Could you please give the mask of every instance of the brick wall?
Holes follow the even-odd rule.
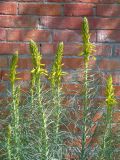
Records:
[[[77,56],[80,52],[80,45],[82,42],[81,33],[81,26],[82,20],[84,16],[88,17],[90,25],[91,35],[91,41],[95,43],[96,47],[96,53],[95,51],[96,61],[91,62],[94,70],[98,66],[105,74],[112,73],[114,82],[116,95],[120,98],[120,43],[120,0],[15,0],[0,0],[0,98],[5,96],[6,92],[6,88],[9,88],[9,84],[7,75],[9,67],[11,55],[17,50],[19,51],[19,57],[20,57],[18,66],[19,68],[20,76],[24,82],[25,88],[27,83],[30,78],[31,59],[28,45],[30,38],[37,42],[41,51],[43,55],[43,62],[47,65],[48,69],[55,53],[56,47],[59,41],[63,41],[65,45],[64,52],[64,56],[63,61],[65,70],[70,71],[76,69],[81,65],[82,61],[81,57]],[[116,112],[114,115],[114,122],[116,123],[120,122],[120,112]],[[69,78],[70,79],[69,74],[65,79],[65,84]],[[74,85],[65,85],[75,89]],[[118,104],[118,109],[120,109],[119,106]],[[118,126],[116,128],[118,131]]]
[[[119,0],[15,0],[1,0],[0,3],[0,80],[1,78],[0,87],[0,96],[3,96],[5,93],[5,88],[9,85],[6,74],[8,72],[8,68],[10,61],[11,54],[18,50],[20,55],[19,67],[20,74],[24,81],[30,78],[29,68],[30,70],[31,64],[29,50],[28,45],[30,38],[37,42],[43,55],[43,59],[47,66],[51,65],[51,60],[55,52],[56,45],[59,41],[63,41],[65,45],[64,52],[64,65],[66,70],[75,69],[79,67],[81,63],[81,58],[77,56],[80,51],[81,37],[80,30],[81,32],[81,25],[83,17],[87,16],[89,20],[91,32],[91,41],[95,43],[97,48],[95,53],[97,60],[93,64],[94,69],[97,66],[106,73],[111,72],[114,76],[114,83],[117,87],[116,88],[116,92],[119,97],[120,93],[119,91],[120,75],[120,57],[119,59],[120,51],[120,5]]]

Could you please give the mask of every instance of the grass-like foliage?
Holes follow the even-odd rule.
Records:
[[[63,69],[64,66],[62,62],[64,49],[64,45],[62,41],[58,45],[55,57],[49,71],[46,70],[45,66],[42,62],[42,56],[36,43],[31,40],[29,46],[32,61],[31,78],[29,84],[29,88],[27,93],[23,93],[19,84],[19,73],[17,72],[18,56],[17,51],[12,57],[10,65],[9,78],[11,88],[10,93],[10,98],[7,107],[8,114],[2,122],[3,128],[0,137],[2,141],[2,149],[0,149],[0,159],[5,160],[76,160],[87,160],[91,159],[104,160],[113,160],[115,148],[113,137],[112,128],[114,107],[117,103],[115,96],[113,84],[112,80],[112,76],[109,76],[106,82],[105,96],[106,100],[99,104],[95,100],[99,94],[99,90],[101,83],[100,72],[94,71],[90,63],[91,59],[95,60],[94,54],[95,49],[95,45],[90,42],[90,35],[89,26],[87,18],[84,17],[82,27],[82,35],[83,43],[81,47],[82,49],[80,55],[83,60],[83,64],[84,68],[77,70],[76,75],[79,71],[79,80],[74,82],[79,86],[77,92],[70,91],[73,93],[68,96],[68,102],[63,86],[62,79],[66,74]],[[93,144],[92,141],[94,138],[94,133],[97,127],[99,127],[96,119],[96,115],[99,115],[99,111],[103,113],[103,118],[105,129],[101,142],[98,144]],[[105,104],[104,112],[98,105]],[[48,81],[43,82],[43,78]]]
[[[82,138],[81,142],[82,144],[81,153],[81,157],[80,155],[81,160],[85,160],[86,158],[86,150],[85,152],[86,147],[85,144],[86,146],[86,141],[87,135],[86,137],[87,127],[87,122],[89,111],[89,106],[90,108],[89,101],[89,92],[90,88],[89,83],[89,64],[90,56],[94,56],[92,54],[94,50],[95,46],[90,42],[90,39],[89,26],[87,18],[84,18],[82,26],[82,32],[83,44],[82,48],[83,46],[83,50],[81,54],[82,55],[83,55],[85,65],[84,74],[84,97],[83,114],[83,119],[82,134]]]
[[[20,135],[21,135],[20,131],[19,120],[20,119],[19,115],[19,111],[20,95],[20,88],[19,86],[15,86],[15,83],[18,78],[17,77],[17,71],[16,71],[18,60],[18,53],[15,53],[12,58],[10,66],[10,72],[9,77],[11,86],[12,98],[10,108],[11,115],[10,119],[11,119],[10,123],[8,127],[7,140],[7,145],[8,159],[11,160],[13,159],[20,160],[21,148]]]
[[[99,158],[97,159],[102,160],[113,160],[113,159],[114,149],[115,151],[113,140],[114,142],[112,131],[112,127],[113,119],[112,121],[113,117],[112,119],[114,108],[112,107],[115,107],[117,103],[115,96],[112,80],[112,76],[109,76],[106,83],[106,108],[105,117],[105,121],[104,121],[106,126],[104,136],[103,134],[103,138],[100,148],[101,146],[100,151]]]

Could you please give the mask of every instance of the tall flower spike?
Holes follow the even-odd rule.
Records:
[[[62,69],[63,63],[62,65],[63,50],[64,46],[63,42],[60,42],[58,45],[57,52],[53,63],[51,71],[49,77],[52,88],[59,87],[60,87],[61,81],[62,76],[66,73],[62,71]]]
[[[33,67],[34,67],[32,71],[32,73],[37,72],[35,73],[40,75],[39,76],[42,74],[47,75],[47,71],[43,68],[45,65],[41,63],[42,57],[41,53],[40,53],[37,45],[32,39],[30,42],[30,50],[32,55],[32,59]]]
[[[110,106],[111,107],[117,104],[117,102],[115,96],[113,85],[113,83],[112,76],[110,75],[107,80],[106,89],[106,100],[107,106]]]
[[[11,84],[13,85],[18,78],[17,79],[17,74],[16,70],[18,61],[18,52],[16,52],[12,57],[11,63],[10,66],[10,72],[9,76]]]
[[[82,24],[82,40],[83,38],[82,52],[79,54],[82,55],[84,58],[85,64],[87,62],[88,64],[90,57],[96,58],[92,55],[93,54],[91,53],[95,51],[95,47],[90,41],[90,35],[91,35],[89,31],[89,25],[88,21],[86,17],[85,16]]]

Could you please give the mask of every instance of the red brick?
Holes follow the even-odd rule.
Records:
[[[33,67],[32,63],[31,58],[19,58],[18,67],[18,68],[27,69],[31,69]],[[48,65],[52,62],[51,61],[50,59],[44,59],[46,58],[42,59],[42,62],[40,62],[46,65]]]
[[[5,84],[1,83],[0,84],[0,92],[4,92],[6,87],[5,88]]]
[[[118,70],[120,69],[120,60],[118,58],[114,59],[116,58],[112,59],[104,59],[100,60],[99,65],[100,69],[107,70],[115,70],[113,71]]]
[[[60,29],[80,29],[82,22],[82,18],[80,17],[53,17],[47,16],[49,17],[42,17],[40,18],[41,24],[43,27],[51,28]]]
[[[71,0],[46,0],[49,2],[85,2],[94,3],[99,1],[97,0],[73,0],[75,1]]]
[[[29,53],[28,46],[27,44],[19,43],[20,44],[16,43],[0,43],[0,54],[12,54],[16,51],[17,51],[21,54],[24,54]]]
[[[120,85],[120,72],[119,71],[117,72],[113,72],[112,74],[113,80],[113,84],[118,85]]]
[[[95,29],[116,29],[114,30],[120,29],[120,20],[117,16],[117,18],[89,18],[90,28]]]
[[[119,56],[120,54],[120,45],[115,45],[115,54],[114,52],[115,56]]]
[[[97,16],[120,16],[120,5],[116,5],[118,4],[114,5],[107,4],[109,5],[105,4],[107,5],[103,4],[105,5],[97,5]]]
[[[98,3],[104,3],[102,4],[106,3],[108,4],[111,3],[119,3],[119,0],[98,0]]]
[[[76,95],[80,94],[80,93],[82,86],[79,84],[63,84],[63,90],[66,95]]]
[[[49,44],[45,43],[47,44],[42,44],[41,47],[41,53],[44,54],[55,54],[55,49],[54,44]]]
[[[64,44],[64,55],[78,55],[80,52],[80,44],[75,44],[71,43],[73,44]],[[42,44],[41,46],[41,50],[42,54],[55,54],[56,52],[58,43],[47,44],[46,42],[46,44]]]
[[[0,67],[7,67],[8,62],[7,64],[7,58],[0,58]]]
[[[61,2],[65,2],[67,0],[46,0],[49,2],[59,2],[57,3]],[[68,0],[68,1],[69,1],[70,0]]]
[[[0,80],[1,80],[5,81],[9,79],[8,75],[8,71],[6,70],[0,70]]]
[[[18,2],[33,2],[33,0],[18,0]],[[34,0],[34,2],[44,2],[46,0]],[[11,0],[11,1],[12,1],[13,0]]]
[[[6,40],[6,31],[4,29],[0,29],[0,41],[5,40]]]
[[[80,44],[65,44],[64,49],[64,55],[73,55],[78,56],[81,51],[80,46]]]
[[[11,29],[7,31],[7,40],[10,41],[30,41],[31,39],[35,41],[46,42],[48,42],[50,39],[50,35],[49,31],[43,30],[22,30],[14,29],[14,30],[12,29],[11,31]]]
[[[73,0],[75,1],[71,0],[46,0],[49,2],[79,2],[88,3],[86,2],[91,3],[104,3],[102,4],[107,3],[119,3],[119,0]],[[27,1],[33,1],[31,0],[26,0]],[[23,0],[24,2],[25,0]],[[35,0],[37,1],[39,0]],[[42,1],[43,0],[41,0],[41,1]],[[22,0],[21,0],[21,1],[22,1]]]
[[[100,0],[74,0],[77,2],[84,2],[95,3],[99,1]],[[71,1],[72,1],[73,0],[71,0]]]
[[[67,16],[92,16],[94,14],[94,10],[93,9],[94,5],[88,4],[65,4],[64,7],[64,14]]]
[[[37,18],[33,16],[17,16],[5,15],[1,15],[0,18],[0,27],[14,27],[12,28],[19,27],[36,27],[37,23]]]
[[[112,46],[103,44],[96,44],[96,46],[95,50],[96,50],[93,54],[96,56],[112,56]]]
[[[116,123],[120,123],[120,112],[115,112],[117,113],[114,113],[113,117],[113,121]]]
[[[27,69],[31,69],[32,67],[32,62],[30,58],[19,58],[18,64],[18,68]]]
[[[53,36],[53,40],[56,42],[62,41],[65,42],[81,42],[82,41],[82,37],[80,31],[77,31],[73,30],[75,31],[69,30],[65,30],[61,31],[57,30],[58,31],[54,31]],[[92,33],[91,37],[91,41],[96,41],[96,32],[95,31],[91,31],[91,35]]]
[[[80,58],[75,58],[69,57],[71,58],[64,58],[63,60],[64,68],[71,69],[76,69],[76,68],[80,67],[81,63],[83,63],[83,60]]]
[[[63,60],[64,68],[69,69],[76,69],[81,68],[81,67],[83,64],[84,63],[83,58],[79,57],[78,58],[74,58],[70,57],[71,58],[63,58]],[[95,67],[96,65],[96,61],[91,60],[90,63],[92,67]]]
[[[118,30],[99,30],[97,33],[97,41],[100,42],[120,42],[120,31]]]
[[[21,80],[25,81],[30,80],[31,76],[31,75],[30,71],[25,70],[20,72],[19,72],[18,76]]]
[[[81,29],[82,25],[83,19],[82,17],[57,17],[51,16],[47,16],[45,17],[41,17],[40,20],[40,24],[42,27],[56,29],[77,29],[77,30]],[[97,27],[98,23],[97,25],[98,19],[96,18],[88,18],[90,29],[96,29],[98,26]]]
[[[96,46],[96,50],[93,54],[96,56],[112,56],[112,47],[111,45],[99,44],[95,44]],[[75,43],[67,44],[65,42],[64,47],[64,55],[71,55],[69,56],[73,55],[78,56],[81,51],[81,50],[80,46],[83,44],[73,44]],[[41,53],[44,54],[54,54],[56,53],[57,45],[58,43],[47,44],[46,42],[46,44],[42,44],[41,47]],[[65,38],[66,40],[66,37]]]
[[[9,2],[11,3],[1,2],[0,3],[0,14],[16,14],[17,10],[17,3]]]
[[[115,91],[115,95],[120,97],[120,86],[114,86]],[[118,104],[118,106],[119,106],[119,105]]]
[[[27,14],[34,15],[49,16],[56,16],[61,15],[61,5],[51,4],[37,4],[29,3],[27,4],[19,4],[19,14],[25,14],[23,15]]]

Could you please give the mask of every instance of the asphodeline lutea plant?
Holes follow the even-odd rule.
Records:
[[[99,159],[102,160],[113,160],[114,147],[113,144],[112,129],[112,119],[113,111],[113,107],[116,106],[117,102],[115,96],[113,84],[112,76],[110,75],[107,80],[106,85],[106,92],[105,90],[106,96],[106,106],[105,121],[106,128],[105,131],[103,138],[103,141],[101,145],[100,155]]]
[[[34,105],[34,96],[37,96],[38,101],[37,106],[38,106],[38,110],[40,118],[39,122],[40,122],[39,134],[40,138],[40,143],[42,147],[42,148],[39,149],[42,150],[41,156],[41,160],[43,160],[47,159],[48,151],[48,143],[47,126],[47,120],[42,103],[43,98],[41,94],[42,90],[41,83],[41,76],[43,75],[47,75],[47,71],[44,68],[45,65],[41,63],[42,59],[42,56],[40,52],[39,51],[37,44],[33,41],[31,39],[30,44],[30,50],[32,58],[33,68],[31,72],[31,98],[32,98],[31,102],[32,108]]]
[[[15,84],[16,80],[18,80],[17,74],[18,74],[16,70],[17,69],[18,57],[18,52],[16,52],[12,57],[12,58],[10,66],[10,71],[9,76],[11,87],[12,96],[11,111],[11,124],[9,126],[8,133],[9,131],[8,136],[8,145],[11,145],[8,148],[9,158],[10,156],[10,152],[13,156],[14,154],[14,157],[11,156],[11,158],[16,160],[20,160],[20,134],[21,136],[20,132],[19,111],[20,95],[20,86],[16,86]],[[10,139],[11,137],[11,141]],[[10,150],[11,148],[11,152]],[[12,146],[13,145],[15,146]]]
[[[41,79],[40,79],[42,75],[47,75],[47,72],[44,68],[45,64],[43,64],[41,63],[42,57],[41,53],[40,53],[37,45],[32,39],[30,42],[30,50],[32,58],[33,70],[32,68],[31,75],[31,92],[32,96],[34,94],[34,90],[36,90],[38,94],[39,97],[41,90]]]
[[[63,52],[64,46],[63,42],[60,42],[58,45],[57,52],[52,66],[51,71],[49,75],[50,84],[52,89],[53,89],[53,91],[57,89],[60,89],[61,87],[61,81],[62,77],[67,73],[63,72],[62,68],[63,64],[62,65]]]
[[[82,25],[82,37],[83,43],[81,47],[82,49],[82,53],[81,51],[80,56],[83,56],[84,64],[85,68],[84,69],[84,96],[83,113],[83,117],[82,122],[83,120],[83,125],[81,126],[82,130],[81,145],[80,159],[82,160],[86,160],[87,155],[86,154],[86,146],[87,134],[86,136],[87,130],[87,118],[89,107],[89,79],[88,81],[89,75],[89,64],[90,58],[96,58],[93,55],[94,50],[95,52],[95,47],[90,41],[90,34],[91,36],[89,29],[89,25],[88,21],[86,17],[84,17]]]
[[[89,25],[88,21],[86,17],[84,17],[82,25],[82,39],[83,43],[81,49],[82,47],[82,53],[81,51],[80,56],[83,56],[85,65],[87,65],[89,63],[90,57],[95,58],[93,54],[94,51],[95,53],[95,45],[90,42],[90,37],[91,35],[89,29]]]
[[[60,124],[61,118],[61,114],[62,110],[61,105],[61,84],[62,78],[66,73],[65,71],[64,73],[62,69],[63,65],[62,61],[63,55],[64,46],[63,42],[60,42],[58,45],[57,52],[52,66],[51,69],[49,76],[50,84],[52,92],[54,109],[55,110],[54,119],[55,117],[54,124],[54,143],[58,144],[58,136]]]

